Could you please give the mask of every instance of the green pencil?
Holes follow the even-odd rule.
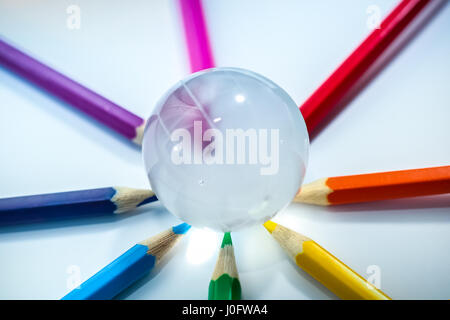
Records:
[[[219,255],[209,286],[208,300],[241,300],[241,288],[238,276],[231,236],[227,231],[224,235]]]

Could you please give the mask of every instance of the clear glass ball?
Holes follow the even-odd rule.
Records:
[[[271,218],[290,203],[300,187],[304,177],[308,159],[309,139],[305,123],[298,107],[283,89],[263,76],[247,70],[234,68],[214,68],[195,73],[173,86],[160,100],[147,122],[143,139],[143,154],[146,170],[153,190],[158,198],[167,209],[182,220],[196,227],[206,227],[220,231],[233,231],[242,227],[262,223]]]

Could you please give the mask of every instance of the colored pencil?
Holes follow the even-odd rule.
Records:
[[[8,44],[0,39],[0,64],[41,88],[85,113],[118,133],[128,139],[139,145],[141,144],[144,127],[144,120],[138,116],[128,111],[123,108],[55,70]]]
[[[49,221],[52,220],[113,214],[117,214],[129,211],[137,207],[157,200],[155,194],[150,190],[136,189],[124,187],[109,187],[96,189],[74,191],[46,194],[34,195],[0,199],[0,226],[24,223]]]
[[[167,230],[155,236],[149,238],[135,245],[120,256],[93,276],[62,298],[62,300],[108,300],[113,298],[125,289],[150,272],[153,268],[163,257],[182,237],[190,228],[189,224],[183,223]]]
[[[195,72],[214,67],[214,62],[206,24],[203,10],[201,0],[179,0],[179,5],[182,17],[185,39],[188,51],[191,72]]]
[[[208,298],[210,300],[241,300],[241,288],[236,265],[233,246],[231,236],[228,231],[224,235],[217,262],[209,285]]]
[[[356,87],[359,81],[364,76],[368,74],[369,70],[375,63],[379,62],[381,56],[404,31],[431,2],[430,0],[402,0],[382,22],[379,29],[374,29],[370,34],[353,52],[304,103],[300,107],[301,112],[305,120],[310,135],[315,135],[327,120],[337,113],[339,104],[345,100],[350,92]]]
[[[427,168],[406,170],[375,173],[354,175],[323,178],[306,185],[302,186],[293,201],[320,205],[333,205],[354,203],[401,198],[423,196],[439,194],[450,193],[450,166],[442,166]]]
[[[368,282],[322,247],[312,240],[283,226],[271,221],[267,221],[264,226],[280,245],[301,269],[305,271],[335,294],[341,299],[354,300],[390,300],[390,298],[378,289]]]

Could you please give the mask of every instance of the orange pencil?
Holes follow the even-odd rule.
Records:
[[[293,201],[320,205],[333,205],[372,201],[421,196],[450,193],[450,166],[435,167],[407,170],[355,175],[335,177],[323,178],[306,185],[302,186]]]

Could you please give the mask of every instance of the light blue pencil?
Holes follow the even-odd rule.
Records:
[[[82,284],[62,298],[62,300],[106,300],[111,299],[117,295],[126,288],[150,272],[155,265],[182,237],[190,228],[190,224],[182,223],[145,240],[134,246],[127,251]]]

